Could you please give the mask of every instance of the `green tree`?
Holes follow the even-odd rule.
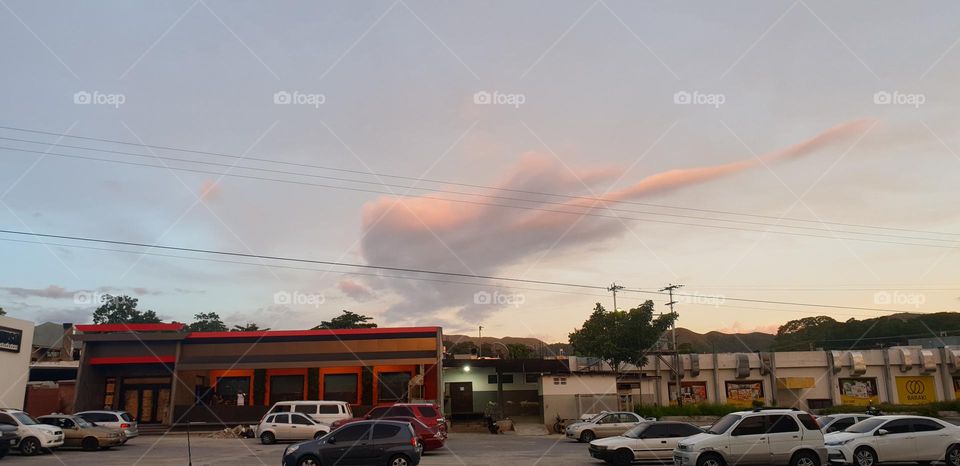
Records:
[[[773,350],[807,350],[814,346],[821,346],[828,339],[845,325],[828,316],[814,316],[789,321],[779,328],[773,344]]]
[[[341,315],[334,318],[329,321],[322,321],[320,325],[313,327],[312,330],[325,329],[345,329],[368,328],[376,328],[378,324],[369,321],[374,319],[368,316],[357,314],[347,310],[343,310]]]
[[[626,311],[606,311],[601,304],[597,303],[592,314],[581,328],[569,334],[569,341],[577,355],[596,357],[608,363],[615,373],[619,373],[624,363],[645,364],[647,360],[646,353],[654,348],[661,336],[673,323],[678,315],[674,313],[664,314],[654,319],[654,305],[652,301],[647,301],[637,307]]]
[[[506,344],[508,352],[507,357],[510,359],[529,359],[533,357],[534,351],[532,348],[524,344],[516,343]]]
[[[247,323],[243,325],[235,325],[229,330],[232,332],[237,332],[258,331],[266,331],[271,329],[269,328],[261,328],[255,323]]]
[[[0,316],[6,315],[6,311],[1,307],[0,308]]]
[[[187,326],[188,330],[192,332],[222,332],[227,331],[227,327],[222,321],[219,315],[213,311],[208,313],[199,313],[194,315],[195,321]]]
[[[93,323],[98,324],[141,323],[157,323],[162,322],[153,310],[141,311],[137,309],[138,303],[138,299],[127,296],[114,296],[107,294],[101,297],[101,305],[93,312]]]

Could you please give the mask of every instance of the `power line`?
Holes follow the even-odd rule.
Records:
[[[8,126],[0,126],[0,129],[92,141],[123,145],[181,152],[244,160],[256,161],[305,168],[309,168],[387,178],[392,178],[418,182],[424,182],[499,191],[599,202],[628,204],[652,207],[768,219],[769,220],[799,222],[862,228],[954,236],[960,236],[960,233],[931,231],[839,222],[782,217],[722,210],[686,207],[626,200],[613,201],[601,198],[509,188],[399,175],[381,172],[355,170],[312,164],[285,161],[253,156],[240,156],[218,152],[195,150],[162,145],[155,145],[111,139],[76,135]],[[151,157],[148,155],[47,142],[5,137],[0,137],[7,140],[123,154]],[[545,202],[543,201],[522,199],[528,202]],[[205,162],[184,160],[195,163],[207,163]],[[428,190],[430,188],[414,188]]]
[[[82,242],[107,244],[206,254],[299,263],[304,263],[378,270],[394,271],[432,275],[479,279],[533,284],[570,287],[574,288],[607,291],[607,287],[575,283],[494,276],[401,267],[350,263],[345,262],[266,255],[176,246],[153,244],[78,236],[50,234],[4,229],[0,229],[0,233],[13,235],[66,240]],[[724,300],[756,303],[855,310],[894,313],[901,311],[886,309],[810,303],[724,297]],[[670,295],[661,291],[649,291],[623,287],[622,291],[646,294]],[[712,298],[707,296],[674,292],[674,296],[697,298]]]
[[[419,198],[476,205],[556,213],[579,216],[587,216],[625,220],[738,231],[840,240],[949,249],[957,249],[958,246],[950,245],[892,241],[869,238],[853,238],[774,230],[761,230],[728,226],[651,219],[594,213],[590,211],[602,208],[584,206],[588,211],[574,211],[515,205],[474,201],[423,195]],[[41,154],[40,155],[86,160],[185,172],[256,180],[352,191],[397,196],[396,192],[314,183],[285,179],[271,178],[224,172],[218,172],[150,164],[77,155],[0,146],[0,150]],[[842,233],[881,236],[888,236],[925,241],[941,241],[956,243],[956,241],[938,238],[922,238],[862,232],[842,231]],[[770,227],[783,228],[811,229],[835,233],[840,231],[785,225],[776,225],[762,224]],[[730,221],[721,219],[700,218],[709,221]],[[239,169],[262,170],[256,168],[234,167]],[[420,189],[415,187],[397,186],[406,189]],[[527,202],[539,202],[539,201],[518,199]],[[363,183],[391,186],[372,182]],[[480,194],[466,194],[468,195],[485,196]],[[340,179],[349,182],[357,180]],[[655,213],[653,215],[671,215]],[[294,174],[300,176],[311,176],[300,174]],[[153,157],[141,154],[142,157]]]

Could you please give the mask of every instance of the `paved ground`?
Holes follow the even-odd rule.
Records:
[[[444,450],[428,452],[423,458],[421,465],[512,465],[584,465],[605,466],[605,463],[589,459],[585,445],[566,440],[559,435],[541,436],[530,436],[453,433]],[[186,436],[180,435],[163,437],[140,437],[132,440],[125,446],[106,451],[92,452],[59,449],[55,453],[32,457],[23,457],[14,452],[0,461],[0,465],[54,465],[79,466],[187,465]],[[193,466],[231,464],[229,465],[277,466],[286,444],[264,445],[253,439],[217,439],[192,437]]]

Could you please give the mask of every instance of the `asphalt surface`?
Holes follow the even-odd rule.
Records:
[[[452,433],[445,449],[426,452],[420,464],[429,466],[434,465],[548,466],[559,465],[580,465],[607,466],[604,462],[589,458],[587,446],[557,435],[540,436],[494,435],[483,433]],[[20,456],[15,451],[0,461],[0,465],[87,466],[119,466],[188,465],[186,435],[178,434],[164,437],[148,436],[133,439],[124,446],[105,451],[89,452],[71,449],[59,449],[52,453],[29,457]],[[209,438],[200,434],[191,437],[192,465],[232,465],[277,466],[288,443],[262,445],[257,439],[221,439]]]

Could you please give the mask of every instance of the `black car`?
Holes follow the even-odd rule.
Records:
[[[17,445],[19,441],[19,437],[17,433],[18,428],[14,426],[4,425],[0,425],[0,459],[9,453],[9,450]]]
[[[412,426],[408,422],[377,420],[369,420],[350,423],[316,440],[291,445],[284,451],[282,466],[309,466],[335,464],[340,465],[367,465],[416,466],[420,461],[422,449]]]

